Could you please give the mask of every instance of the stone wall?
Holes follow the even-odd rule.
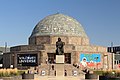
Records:
[[[63,42],[65,42],[65,44],[69,44],[80,45],[89,45],[89,39],[84,37],[76,36],[37,36],[35,37],[30,37],[29,40],[29,44],[35,45],[46,44],[56,44],[56,42],[57,42],[59,37],[60,37]]]
[[[12,61],[12,54],[8,53],[4,53],[3,56],[3,67],[6,68],[10,68]]]
[[[108,70],[109,69],[113,69],[114,67],[114,55],[110,53],[104,53],[102,58],[103,60],[103,69]]]
[[[108,56],[108,63],[109,69],[113,69],[113,68],[114,64],[113,66],[114,59],[112,53],[109,53]]]
[[[88,46],[75,46],[75,50],[77,51],[86,52],[99,52],[97,53],[103,52],[107,52],[107,48],[105,47],[98,46],[90,45]]]
[[[0,80],[23,80],[21,75],[17,76],[11,77],[0,77]],[[25,79],[28,80],[33,80],[31,79]]]
[[[35,51],[44,50],[44,45],[21,45],[19,46],[15,46],[10,48],[11,53],[12,52],[16,52],[21,51],[19,52],[28,51]]]
[[[102,55],[107,52],[107,48],[105,47],[98,46],[92,45],[89,44],[89,39],[87,38],[77,36],[38,36],[34,37],[30,37],[29,40],[29,45],[25,45],[12,47],[10,49],[11,52],[13,52],[15,56],[14,59],[15,61],[17,58],[17,54],[19,53],[23,53],[23,54],[28,52],[33,53],[31,52],[35,52],[37,51],[39,55],[38,54],[39,58],[39,64],[45,64],[46,62],[46,60],[48,57],[47,53],[56,53],[56,42],[57,42],[59,37],[60,37],[63,42],[65,42],[64,49],[64,53],[71,53],[71,64],[76,63],[74,62],[78,62],[80,61],[79,58],[80,53],[91,53],[89,54],[96,53],[100,53]],[[14,61],[14,66],[17,67],[17,63],[18,62]],[[102,62],[103,64],[104,60],[102,58],[100,59],[103,60]],[[102,66],[103,68],[103,65]]]

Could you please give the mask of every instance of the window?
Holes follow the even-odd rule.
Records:
[[[118,51],[120,51],[120,47],[118,47]]]
[[[117,64],[119,64],[119,61],[117,59]]]
[[[53,53],[48,53],[48,62],[51,63],[55,63],[55,54]]]
[[[117,60],[115,60],[114,64],[119,64],[119,61]]]
[[[69,53],[65,53],[65,63],[66,63],[70,64],[71,62],[71,54]]]

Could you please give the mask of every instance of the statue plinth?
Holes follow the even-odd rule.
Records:
[[[64,55],[56,55],[56,64],[64,64]]]
[[[64,55],[56,55],[56,76],[64,76]]]

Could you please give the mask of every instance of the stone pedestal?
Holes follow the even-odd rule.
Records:
[[[64,76],[64,55],[56,55],[56,76]]]
[[[64,64],[64,55],[56,55],[56,64]]]

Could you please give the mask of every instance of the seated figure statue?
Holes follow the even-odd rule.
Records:
[[[65,43],[61,41],[61,38],[58,38],[58,41],[56,43],[56,54],[59,55],[63,55],[64,53],[64,47]]]

